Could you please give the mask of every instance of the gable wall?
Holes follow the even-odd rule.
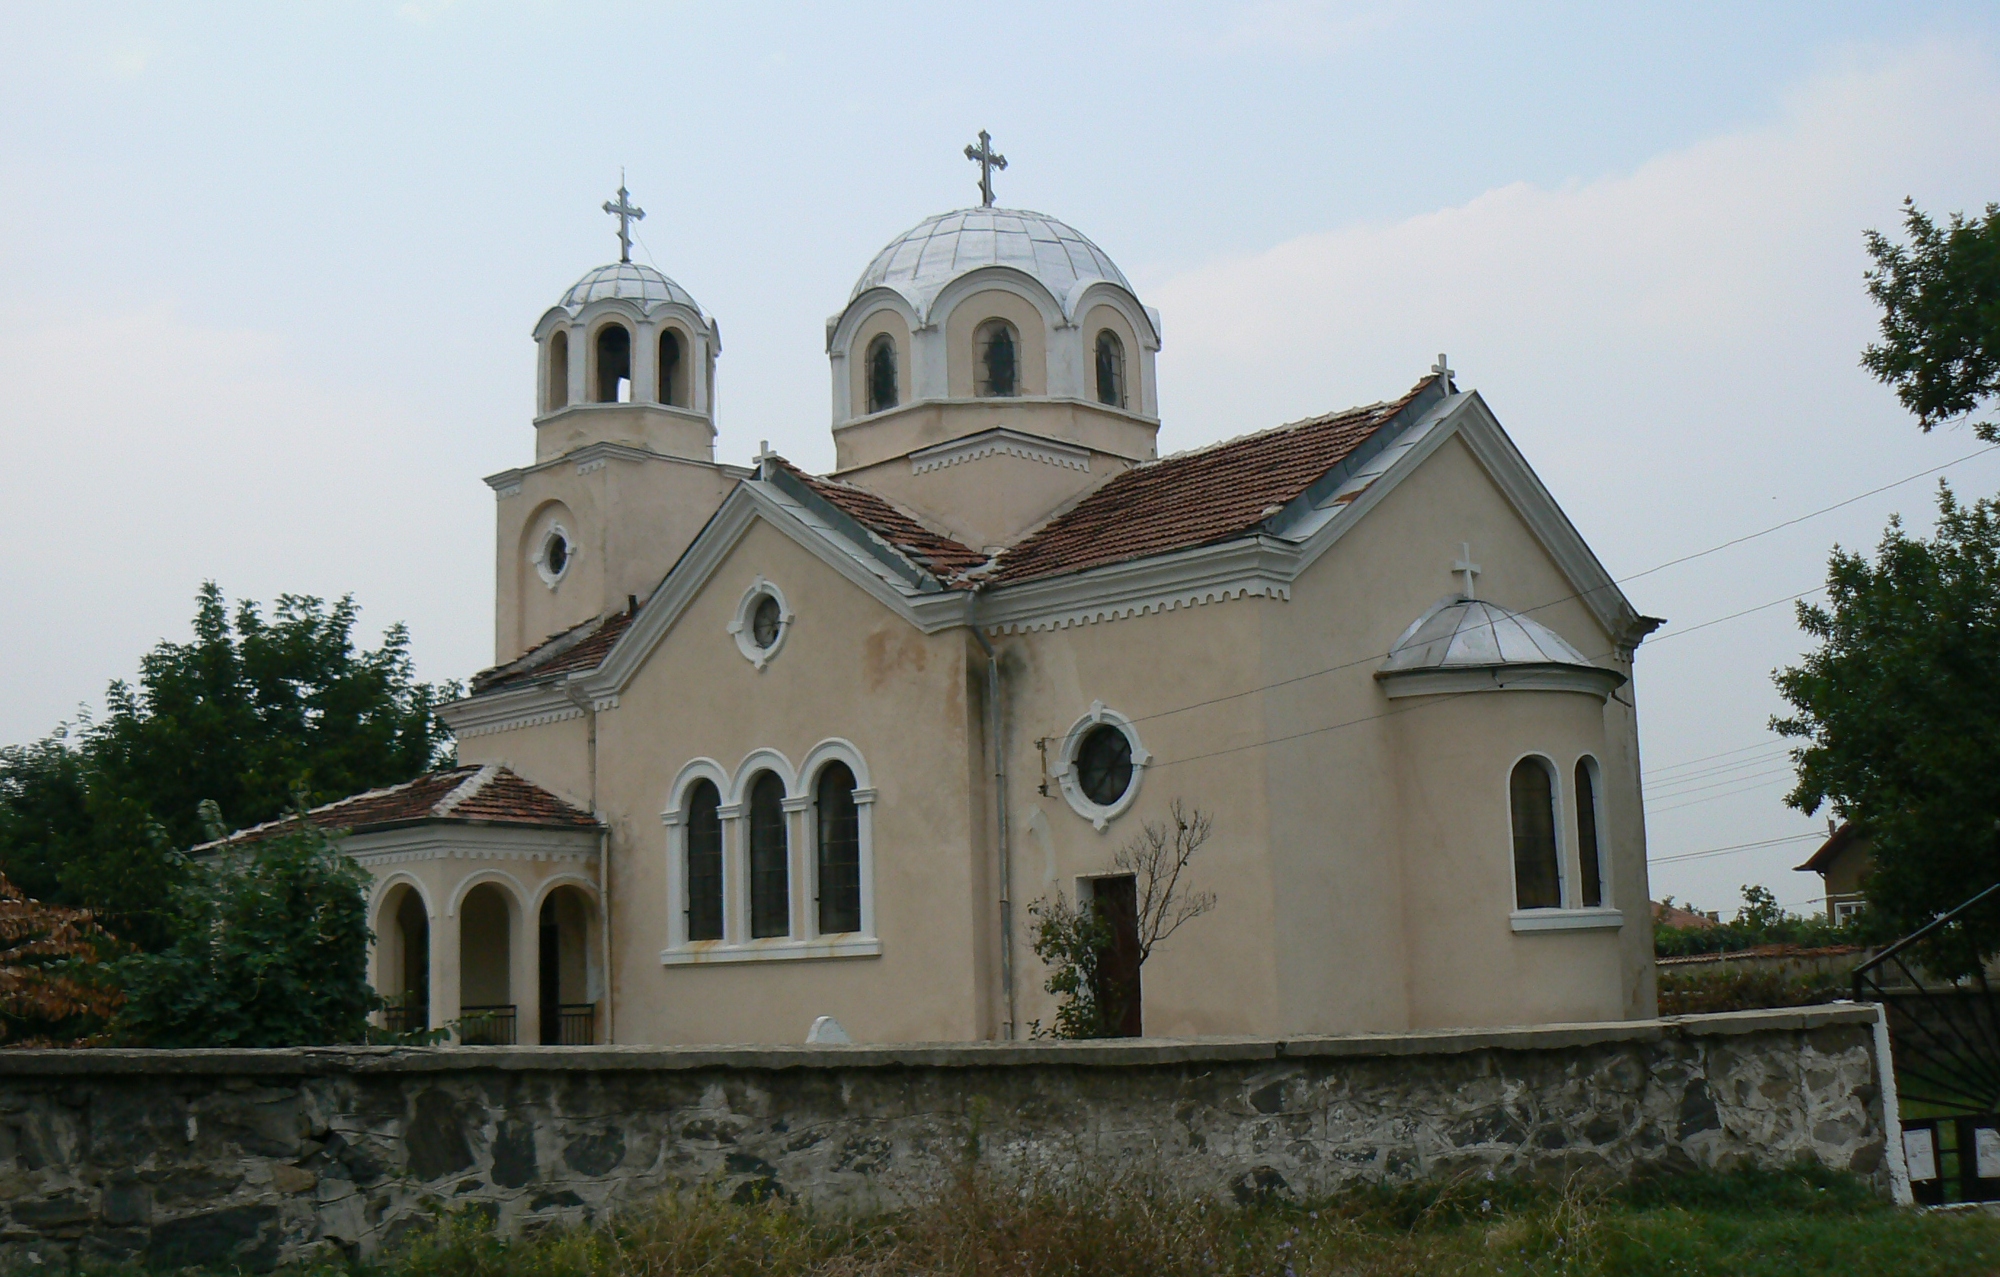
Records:
[[[600,801],[613,828],[614,961],[618,1041],[660,1043],[801,1042],[815,1017],[831,1013],[860,1041],[967,1039],[990,1035],[992,1012],[969,939],[992,915],[993,903],[979,876],[985,854],[974,797],[966,787],[969,722],[963,632],[924,636],[761,519],[744,536],[621,695],[619,707],[599,715]],[[662,967],[659,954],[668,942],[667,832],[661,821],[674,779],[689,761],[707,756],[732,775],[752,749],[776,749],[796,768],[815,743],[843,737],[859,748],[879,796],[874,805],[874,885],[881,956]],[[780,650],[761,672],[743,657],[726,629],[751,581],[760,574],[777,584],[795,618]]]
[[[1629,709],[1577,693],[1525,691],[1389,700],[1372,676],[1404,627],[1437,600],[1460,590],[1450,566],[1470,542],[1480,597],[1526,611],[1590,656],[1609,652],[1611,641],[1464,442],[1453,438],[1422,463],[1303,574],[1267,635],[1267,664],[1273,681],[1352,662],[1348,668],[1293,684],[1267,701],[1271,737],[1315,733],[1268,752],[1279,891],[1280,986],[1290,1032],[1624,1018],[1650,1013],[1650,947],[1633,718]],[[1519,755],[1533,748],[1547,753],[1565,775],[1583,751],[1598,758],[1602,771],[1602,825],[1614,862],[1607,877],[1629,921],[1621,930],[1516,935],[1509,925],[1514,896],[1506,778]],[[1564,821],[1569,874],[1575,870],[1574,822]]]

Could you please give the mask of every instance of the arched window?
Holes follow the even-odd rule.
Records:
[[[605,324],[598,332],[596,339],[596,369],[597,373],[596,402],[629,402],[631,397],[631,345],[629,333],[621,324]]]
[[[1097,396],[1100,403],[1121,408],[1126,407],[1126,385],[1124,352],[1122,342],[1112,330],[1104,329],[1097,336],[1095,346],[1095,361]]]
[[[869,345],[866,358],[867,398],[867,412],[874,413],[897,407],[899,400],[899,392],[895,342],[891,336],[885,333],[876,336]]]
[[[821,771],[816,788],[818,930],[821,935],[861,931],[860,850],[859,812],[855,801],[856,778],[845,764],[835,760]]]
[[[1011,324],[1004,320],[994,319],[986,322],[977,329],[975,336],[976,395],[983,397],[1011,397],[1018,394],[1018,341]]]
[[[567,331],[559,329],[549,337],[548,374],[545,395],[544,411],[552,413],[567,406],[569,395],[569,344]]]
[[[723,936],[723,834],[719,810],[720,797],[716,784],[703,778],[691,788],[687,801],[686,846],[686,938],[690,941],[722,940]]]
[[[1577,762],[1574,775],[1577,813],[1577,835],[1580,866],[1581,904],[1594,909],[1603,905],[1603,872],[1598,825],[1595,774],[1595,761],[1586,755]]]
[[[783,937],[789,934],[788,848],[783,783],[774,772],[761,772],[751,785],[749,855],[751,938]]]
[[[679,335],[669,328],[660,335],[658,353],[658,402],[667,405],[688,406],[685,402],[684,378],[681,371],[681,344]]]
[[[1562,902],[1552,774],[1545,761],[1531,756],[1518,763],[1511,776],[1510,791],[1517,909],[1560,908]]]

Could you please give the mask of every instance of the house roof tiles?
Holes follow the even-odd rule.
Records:
[[[463,765],[430,772],[402,784],[369,791],[311,809],[306,816],[315,827],[359,832],[427,821],[519,825],[564,828],[596,828],[598,823],[591,815],[498,765]],[[240,830],[194,850],[251,843],[280,834],[291,822],[288,817]]]

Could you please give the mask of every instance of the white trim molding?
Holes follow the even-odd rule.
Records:
[[[1602,702],[1627,681],[1625,674],[1599,667],[1550,663],[1497,665],[1452,669],[1421,669],[1381,672],[1376,675],[1386,697],[1393,699],[1429,695],[1452,695],[1475,692],[1538,691],[1576,692],[1592,695]]]
[[[880,940],[871,936],[843,936],[806,939],[782,937],[748,941],[735,945],[719,942],[699,942],[680,948],[663,950],[659,957],[662,966],[690,966],[736,964],[752,962],[878,957],[883,953]]]
[[[1615,908],[1557,908],[1543,909],[1514,910],[1510,914],[1510,929],[1516,933],[1538,933],[1583,930],[1617,929],[1623,926],[1623,912]]]
[[[1144,747],[1130,719],[1094,700],[1088,711],[1072,725],[1062,742],[1056,774],[1065,800],[1078,815],[1090,821],[1095,829],[1102,832],[1109,822],[1125,812],[1136,799],[1146,766],[1152,757]],[[1132,775],[1123,793],[1110,805],[1100,805],[1083,792],[1077,776],[1076,757],[1084,739],[1098,726],[1107,726],[1121,732],[1130,746]]]
[[[998,427],[910,453],[911,474],[919,475],[978,459],[998,455],[1005,455],[1089,473],[1091,453],[1088,449],[1002,427]]]

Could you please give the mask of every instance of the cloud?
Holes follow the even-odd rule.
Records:
[[[1179,448],[1402,392],[1447,350],[1465,388],[1478,388],[1615,576],[1633,572],[1963,455],[1977,445],[1946,432],[1925,437],[1857,364],[1876,320],[1862,287],[1864,228],[1896,229],[1904,195],[1937,212],[1984,206],[2000,168],[2000,78],[1984,50],[1928,45],[1887,52],[1860,51],[1784,95],[1770,121],[1662,154],[1632,171],[1551,188],[1515,183],[1418,217],[1327,230],[1172,277],[1148,292],[1165,317],[1163,448]],[[1803,648],[1788,607],[1641,649],[1638,688],[1646,757],[1655,766],[1769,739],[1764,720],[1780,708],[1768,676]],[[1930,487],[1922,482],[1739,549],[1633,583],[1634,604],[1686,626],[1820,584],[1830,542],[1871,546],[1892,509],[1927,527]],[[1656,856],[1796,832],[1809,823],[1779,806],[1783,777],[1755,793],[1659,813],[1648,820]],[[1766,880],[1788,901],[1812,893],[1779,849],[1664,868],[1654,887],[1716,904],[1734,900],[1738,882]],[[1968,493],[2000,488],[2000,464],[1987,457],[1950,473]]]

